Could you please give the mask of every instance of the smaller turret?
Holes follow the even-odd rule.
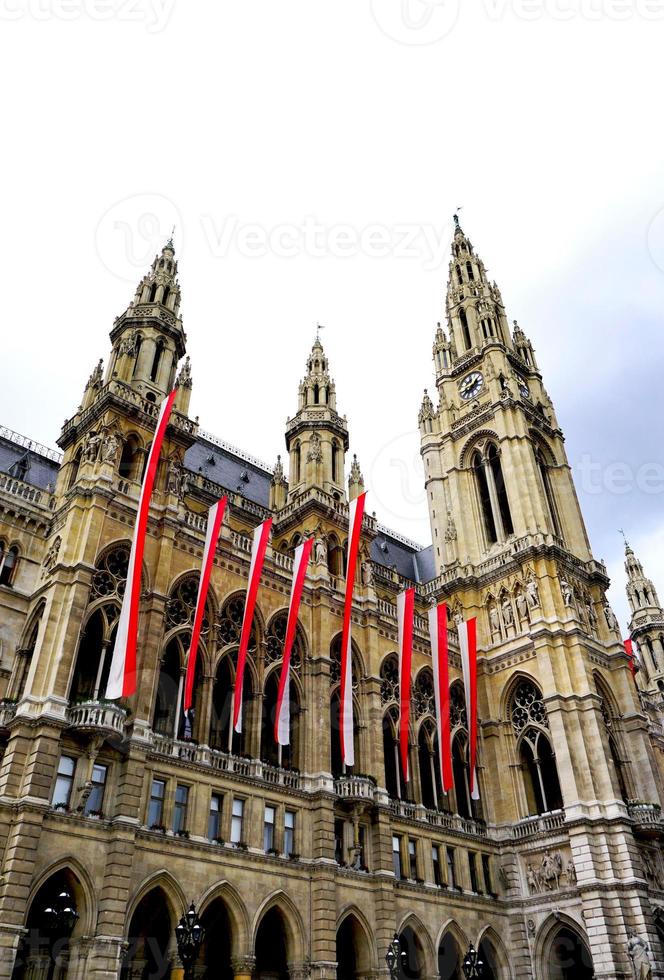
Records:
[[[659,688],[664,691],[664,611],[661,607],[657,593],[652,581],[646,577],[642,564],[627,541],[625,541],[625,568],[627,575],[627,596],[632,614],[629,625],[630,635],[638,647],[642,667],[640,678],[645,689]]]

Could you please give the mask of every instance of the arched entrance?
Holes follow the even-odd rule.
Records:
[[[76,937],[82,933],[83,905],[83,895],[79,879],[68,869],[63,869],[53,875],[40,887],[31,903],[26,923],[27,932],[18,950],[12,974],[12,980],[64,980],[78,968],[74,961]],[[47,909],[58,907],[58,896],[65,895],[72,901],[65,903],[77,913],[79,919],[73,920],[73,929],[69,932],[66,928],[54,932],[49,927]]]
[[[201,921],[205,931],[205,938],[199,955],[196,976],[202,980],[233,980],[234,973],[231,965],[232,947],[232,923],[225,904],[221,898],[217,898],[206,908],[201,917]]]
[[[580,936],[569,927],[563,926],[554,935],[549,945],[548,961],[549,965],[549,971],[547,980],[592,980],[594,973],[591,955],[585,943]]]
[[[276,906],[269,909],[261,921],[256,936],[255,947],[256,965],[255,980],[288,980],[288,969],[287,964],[288,954],[286,925],[281,911]]]
[[[463,953],[457,940],[452,932],[446,932],[442,938],[438,950],[438,969],[440,980],[463,980],[463,974],[461,966]]]
[[[425,959],[422,945],[412,927],[408,926],[401,933],[399,937],[402,951],[405,952],[404,965],[402,972],[403,980],[425,980],[426,975],[425,968]]]
[[[170,980],[172,967],[170,946],[174,939],[174,928],[169,903],[163,890],[158,887],[148,892],[141,900],[133,913],[128,934],[128,949],[121,975],[122,980]]]
[[[480,958],[483,964],[482,980],[501,980],[502,975],[500,968],[498,956],[493,946],[488,940],[484,939],[480,944],[479,951]]]
[[[372,964],[372,952],[366,932],[355,915],[348,914],[337,930],[336,943],[337,971],[337,980],[358,980],[371,972]]]

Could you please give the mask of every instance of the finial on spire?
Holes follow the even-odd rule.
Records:
[[[624,540],[625,546],[625,554],[633,554],[632,550],[627,538],[624,530],[622,528],[618,529]]]
[[[166,247],[169,247],[174,248],[174,240],[175,230],[176,226],[174,224],[172,228],[171,234],[168,240],[167,239]]]

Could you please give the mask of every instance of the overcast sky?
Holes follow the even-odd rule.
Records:
[[[0,0],[0,75],[3,85],[3,202],[0,241],[4,327],[0,423],[53,446],[63,419],[73,414],[95,361],[108,353],[108,331],[174,223],[194,383],[192,410],[205,428],[271,462],[283,451],[284,420],[295,410],[297,385],[319,321],[351,437],[380,520],[424,544],[429,541],[416,420],[424,386],[433,387],[431,348],[436,321],[442,319],[452,214],[462,204],[461,222],[501,288],[508,310],[531,338],[563,428],[595,554],[606,560],[614,580],[611,597],[623,625],[627,618],[619,527],[623,526],[664,596],[663,433],[664,192],[661,111],[664,0],[481,0],[463,6],[453,0],[254,1],[195,4],[179,0]]]

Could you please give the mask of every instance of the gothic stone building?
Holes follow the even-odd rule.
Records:
[[[0,429],[0,839],[0,978],[180,978],[173,928],[193,900],[207,932],[195,967],[198,978],[386,978],[385,953],[396,930],[406,951],[405,977],[460,979],[462,957],[471,941],[482,954],[485,978],[551,980],[645,976],[664,977],[664,895],[662,795],[664,612],[635,555],[626,554],[633,630],[642,662],[636,685],[606,593],[606,568],[592,556],[555,413],[530,343],[518,325],[509,326],[501,294],[457,221],[446,302],[446,328],[435,335],[436,403],[425,393],[419,419],[433,545],[422,549],[364,516],[353,618],[356,767],[346,772],[340,761],[337,716],[348,503],[363,487],[358,461],[347,464],[348,436],[325,351],[316,339],[285,435],[289,466],[271,469],[200,429],[188,414],[192,386],[173,245],[167,243],[110,333],[112,347],[105,372],[100,362],[58,440],[62,455]],[[441,793],[433,715],[432,673],[425,617],[430,602],[446,600],[452,619],[479,617],[479,803],[468,798],[466,719],[456,637],[450,632],[454,790]],[[123,703],[106,702],[104,694],[143,471],[160,401],[176,382],[179,387],[152,500],[143,572],[137,694]],[[271,733],[295,546],[308,533],[317,539],[300,612],[291,689],[293,744],[278,755]],[[215,560],[202,636],[193,726],[185,731],[179,705],[209,505],[228,493],[229,512]],[[232,734],[229,711],[253,528],[269,514],[275,519],[252,633],[242,736]],[[397,750],[396,593],[413,583],[417,590],[409,785],[404,785]],[[68,939],[51,929],[47,910],[65,889],[79,913]]]

